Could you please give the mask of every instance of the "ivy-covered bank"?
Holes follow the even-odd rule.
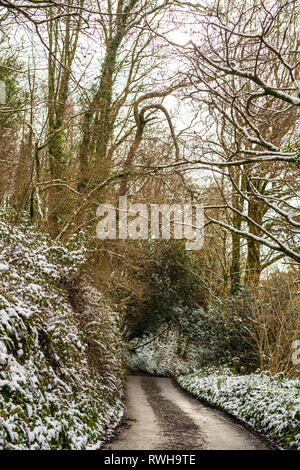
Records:
[[[215,405],[248,423],[268,436],[273,438],[286,447],[300,450],[300,381],[284,379],[282,375],[271,377],[265,374],[252,374],[241,376],[234,375],[228,370],[219,371],[207,370],[193,374],[177,377],[177,381],[181,387],[197,398],[202,399],[210,404]]]
[[[6,245],[0,256],[0,449],[76,449],[97,448],[119,422],[124,412],[122,344],[118,329],[119,315],[108,306],[102,295],[86,281],[80,280],[79,272],[85,261],[85,254],[79,242],[72,241],[65,247],[52,243],[45,235],[35,232],[24,224],[14,229],[7,240],[9,226],[2,217],[0,221],[0,246]]]

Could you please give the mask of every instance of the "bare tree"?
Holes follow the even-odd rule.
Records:
[[[179,45],[165,36],[165,40],[182,58],[182,75],[190,85],[185,94],[186,100],[202,111],[201,117],[209,115],[212,131],[208,134],[198,130],[183,144],[187,147],[186,158],[159,167],[173,167],[185,169],[204,168],[223,174],[230,182],[224,202],[229,212],[228,220],[214,218],[206,211],[208,222],[219,225],[232,232],[233,253],[235,257],[232,261],[232,284],[239,282],[239,274],[235,280],[233,275],[240,272],[240,238],[247,239],[248,257],[246,265],[246,281],[256,284],[262,269],[283,256],[288,256],[299,262],[299,239],[297,234],[299,230],[297,185],[299,181],[299,156],[297,140],[293,136],[293,131],[297,128],[298,112],[300,103],[298,54],[300,41],[298,34],[299,3],[295,1],[282,1],[278,2],[249,0],[243,3],[233,0],[228,2],[214,1],[210,7],[185,3],[189,13],[194,16],[195,36],[184,45]],[[261,263],[261,245],[266,247],[268,261]],[[288,181],[281,178],[282,173],[289,174]],[[269,256],[269,250],[276,253],[274,257]]]

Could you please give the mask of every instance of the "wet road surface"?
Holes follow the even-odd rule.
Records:
[[[171,379],[167,378],[143,376],[130,376],[127,385],[127,418],[112,441],[106,444],[104,449],[111,450],[266,450],[271,448],[265,442],[238,423],[233,421],[223,413],[209,407],[190,397],[178,388]]]

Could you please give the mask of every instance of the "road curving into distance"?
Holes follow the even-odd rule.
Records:
[[[125,422],[121,425],[112,441],[106,444],[103,449],[110,450],[266,450],[271,449],[265,441],[238,423],[232,420],[222,412],[211,408],[190,397],[176,386],[170,378],[142,376],[130,376],[127,385],[127,416]]]

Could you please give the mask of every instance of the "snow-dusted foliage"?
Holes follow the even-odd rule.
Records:
[[[173,377],[182,374],[188,374],[194,370],[192,365],[195,361],[194,353],[194,349],[189,346],[185,338],[174,329],[172,329],[155,339],[155,335],[148,335],[138,339],[133,340],[129,345],[133,348],[138,348],[127,354],[127,364],[130,370],[134,372],[145,372],[152,375],[167,376]]]
[[[181,374],[194,372],[209,365],[229,365],[235,370],[238,359],[235,355],[242,350],[241,357],[246,355],[242,348],[244,344],[240,338],[239,332],[232,329],[222,318],[219,311],[212,305],[206,308],[190,309],[186,312],[179,308],[173,313],[178,317],[177,324],[168,329],[162,325],[158,331],[132,340],[130,344],[132,351],[128,356],[127,360],[129,368],[133,371],[142,371],[152,374],[167,376],[176,376]],[[238,369],[244,369],[241,365]]]
[[[99,292],[85,283],[76,281],[76,275],[85,261],[84,250],[72,239],[67,247],[51,243],[47,237],[23,225],[14,229],[7,242],[9,227],[2,219],[0,223],[0,242],[6,241],[4,250],[0,254],[0,449],[81,449],[97,447],[119,421],[124,411],[121,355],[119,350],[121,343],[118,331],[119,315],[109,307]]]
[[[300,450],[300,381],[284,379],[282,375],[272,376],[265,374],[253,374],[241,376],[232,375],[229,370],[223,371],[206,370],[189,375],[176,377],[181,387],[197,398],[202,399],[213,405],[217,406],[248,423],[259,430],[290,448]]]
[[[179,307],[173,309],[173,319],[176,319],[167,331],[163,325],[157,330],[151,334],[145,335],[141,338],[136,338],[131,341],[131,347],[135,350],[128,358],[129,368],[135,371],[143,371],[153,374],[174,376],[183,373],[190,373],[208,366],[228,366],[232,370],[238,373],[246,373],[255,371],[259,365],[258,356],[255,350],[255,344],[251,345],[251,337],[245,339],[245,332],[250,320],[243,322],[237,315],[226,321],[222,313],[222,306],[224,309],[224,302],[220,301],[218,304],[195,308]],[[134,349],[138,345],[138,349]]]

